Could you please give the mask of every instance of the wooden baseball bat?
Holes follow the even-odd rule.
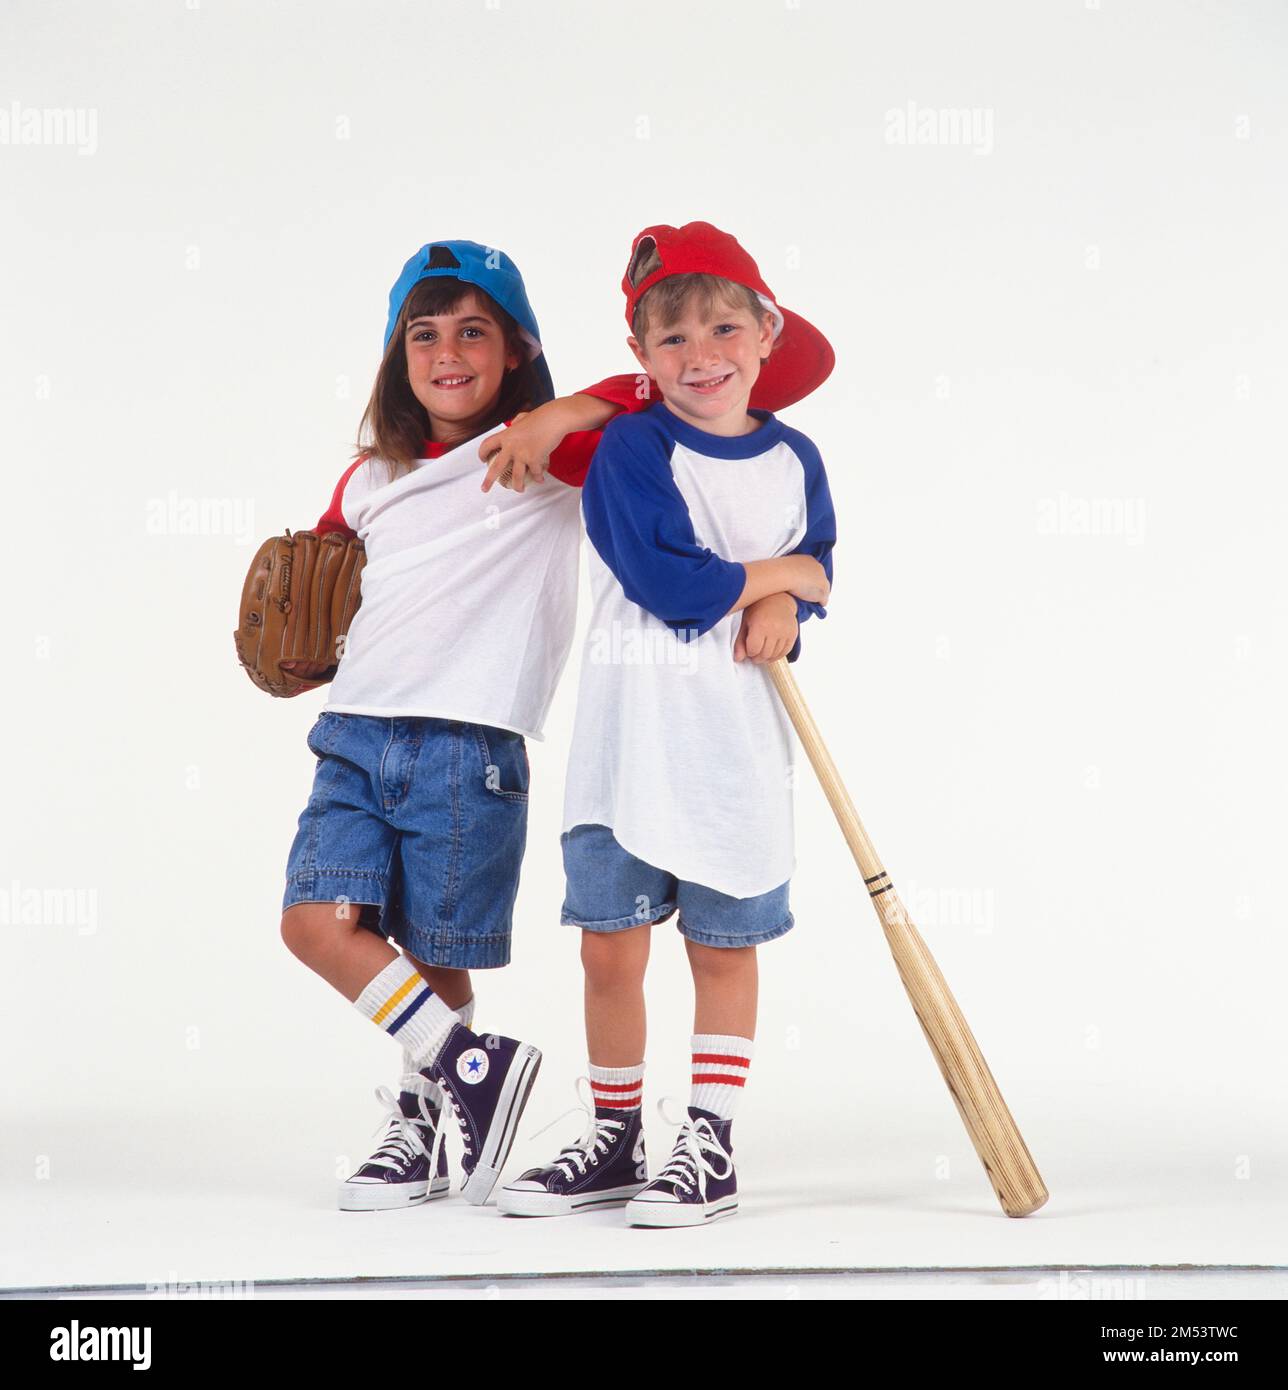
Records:
[[[991,1073],[935,961],[906,912],[865,831],[785,659],[770,662],[769,673],[827,797],[866,884],[908,996],[959,1113],[1006,1215],[1020,1218],[1042,1207],[1049,1194]]]

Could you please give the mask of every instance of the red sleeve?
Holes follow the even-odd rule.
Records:
[[[360,465],[366,461],[367,455],[363,455],[347,468],[335,488],[330,505],[314,527],[315,531],[320,534],[338,531],[351,536],[357,535],[344,518],[342,506],[344,491],[349,479]]]
[[[581,487],[601,435],[600,430],[570,433],[551,454],[548,472],[569,486]],[[636,375],[620,375],[609,378],[576,392],[609,402],[629,413],[645,409],[658,398],[656,386],[652,379],[641,373]]]
[[[655,383],[650,377],[641,372],[634,374],[623,374],[608,378],[592,386],[580,389],[577,394],[585,394],[617,405],[627,412],[636,412],[647,408],[661,398]]]
[[[601,430],[575,432],[567,435],[551,453],[547,471],[557,479],[571,486],[580,488],[583,484],[592,458],[601,438]]]

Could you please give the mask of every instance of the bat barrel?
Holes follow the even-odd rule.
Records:
[[[1042,1207],[1049,1194],[996,1082],[938,966],[892,886],[874,902],[901,979],[933,1055],[997,1197],[1008,1217],[1022,1217]]]

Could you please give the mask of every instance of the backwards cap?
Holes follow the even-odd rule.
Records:
[[[412,288],[422,280],[433,278],[454,278],[484,291],[493,301],[516,321],[538,377],[539,403],[554,399],[554,388],[541,344],[539,327],[528,301],[523,281],[517,266],[504,252],[465,240],[450,240],[426,244],[409,259],[391,290],[384,344],[387,348],[396,327],[401,310]]]
[[[802,317],[781,307],[764,281],[755,262],[734,237],[705,222],[691,222],[679,228],[666,225],[649,226],[636,236],[622,286],[626,296],[626,321],[632,326],[639,300],[649,289],[670,276],[681,274],[710,274],[750,288],[775,319],[775,348],[765,361],[750,395],[749,405],[774,412],[798,401],[821,385],[832,371],[836,358],[825,336]],[[654,254],[661,263],[642,277],[638,271]]]

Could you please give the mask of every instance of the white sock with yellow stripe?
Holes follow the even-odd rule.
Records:
[[[414,965],[401,953],[372,979],[354,1002],[357,1009],[384,1031],[396,1038],[414,1059],[418,1068],[430,1065],[436,1058],[453,1026],[461,1020],[429,987]]]

